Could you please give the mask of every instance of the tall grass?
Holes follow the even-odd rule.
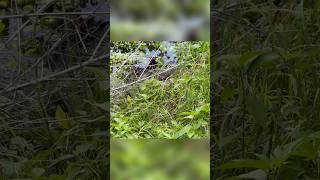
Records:
[[[319,23],[319,2],[291,1],[277,5],[271,2],[245,1],[232,4],[228,1],[218,3],[214,9],[212,18],[218,25],[213,42],[217,49],[213,55],[215,61],[214,80],[214,114],[216,121],[214,125],[215,130],[213,135],[214,141],[213,176],[217,179],[243,179],[247,178],[256,179],[320,179],[319,162],[320,145],[319,86],[319,60],[320,56],[319,47],[319,27],[315,24]]]
[[[112,94],[111,107],[111,134],[113,138],[166,138],[170,139],[177,138],[193,138],[208,137],[209,133],[208,127],[209,121],[209,74],[210,70],[209,63],[209,42],[185,42],[183,43],[176,43],[177,56],[179,63],[179,67],[170,77],[165,80],[160,80],[154,77],[142,82],[131,85],[124,92]],[[124,62],[124,59],[118,63]],[[124,57],[131,57],[129,55]],[[131,55],[133,52],[129,52]]]

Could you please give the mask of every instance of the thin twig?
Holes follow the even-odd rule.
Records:
[[[49,75],[42,78],[31,81],[14,87],[10,88],[9,89],[0,91],[0,95],[2,93],[6,93],[18,90],[25,87],[37,84],[37,83],[45,81],[50,80],[53,78],[57,78],[57,77],[73,71],[78,69],[82,67],[84,67],[92,63],[97,61],[108,57],[110,55],[106,54],[108,55],[103,55],[99,57],[95,58],[90,58],[89,60],[74,66],[59,72],[52,74]]]
[[[13,81],[13,82],[8,85],[5,89],[8,89],[23,76],[28,73],[31,69],[37,66],[42,60],[44,58],[50,54],[61,42],[63,38],[63,37],[61,38],[54,43],[51,48],[47,51],[46,52],[43,56],[39,57],[35,63],[25,71],[21,74],[14,80]]]
[[[2,47],[0,47],[0,51],[7,47],[7,46],[9,43],[10,42],[14,39],[17,34],[30,23],[31,19],[27,20],[24,24],[20,26],[21,27],[17,29],[19,30],[17,30],[8,38],[4,44],[4,46]],[[50,5],[56,1],[58,0],[52,0],[50,1],[40,8],[37,12],[38,13],[40,13],[50,6]],[[1,17],[3,17],[2,15]]]
[[[94,58],[96,55],[96,54],[98,51],[102,43],[109,34],[109,27],[105,32],[104,34],[98,43],[94,50],[94,51],[91,56],[90,59]]]
[[[180,65],[175,65],[177,66],[174,66],[165,70],[150,76],[143,78],[128,84],[112,89],[110,90],[114,91],[118,91],[117,90],[125,88],[135,84],[149,79],[156,76],[161,75],[169,71],[178,67]]]
[[[147,65],[143,70],[138,79],[139,81],[148,67],[152,59],[155,57],[156,53],[160,48],[159,46],[158,48],[153,54],[149,60]]]
[[[58,13],[38,13],[24,14],[12,15],[0,16],[0,19],[4,19],[21,18],[35,17],[46,16],[59,16],[76,15],[106,15],[110,13],[108,12],[60,12]]]
[[[84,43],[80,33],[77,26],[76,25],[72,20],[72,24],[74,25],[75,29],[80,41],[82,46],[84,49],[87,54],[88,52],[88,51],[85,45],[85,43]]]
[[[131,56],[137,52],[142,44],[143,43],[139,43],[138,47],[136,48],[134,53],[130,54],[130,56],[126,59],[128,60],[126,60],[121,64],[119,68],[118,68],[113,72],[112,77],[115,77],[116,73],[124,66],[125,66],[125,65],[127,62],[131,57]]]

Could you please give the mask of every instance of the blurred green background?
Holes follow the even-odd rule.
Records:
[[[207,180],[210,176],[210,162],[209,139],[199,140],[171,140],[150,139],[146,140],[111,140],[111,179],[116,180],[191,180]]]
[[[111,30],[110,32],[112,41],[126,41],[130,40],[157,41],[162,41],[167,40],[172,41],[195,40],[199,41],[202,40],[209,40],[210,29],[209,31],[210,0],[179,0],[181,1],[173,0],[134,0],[136,1],[128,0],[111,0]]]

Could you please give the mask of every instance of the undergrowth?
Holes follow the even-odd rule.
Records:
[[[213,168],[212,172],[214,179],[249,179],[264,180],[268,179],[285,180],[320,179],[320,123],[319,109],[320,105],[319,96],[319,29],[318,25],[320,5],[318,1],[292,1],[276,3],[250,0],[231,4],[231,1],[219,2],[214,9],[212,21],[218,26],[215,30],[213,45],[217,49],[213,54],[214,64],[214,99],[213,108],[214,113],[213,136]]]
[[[111,107],[111,136],[114,138],[166,138],[170,139],[181,138],[195,138],[208,137],[209,115],[209,75],[210,71],[209,62],[209,43],[205,42],[185,42],[183,43],[175,43],[175,47],[178,61],[178,69],[170,76],[164,80],[160,80],[152,76],[144,81],[128,86],[125,90],[120,93],[116,93],[112,94]],[[162,66],[156,68],[160,71],[166,69]],[[161,45],[155,46],[161,49]],[[161,58],[157,60],[161,62]],[[133,52],[129,52],[131,55]]]

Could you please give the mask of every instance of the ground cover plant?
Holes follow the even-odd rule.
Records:
[[[209,131],[209,75],[210,71],[209,64],[209,42],[183,42],[179,43],[171,42],[140,42],[113,42],[111,49],[111,129],[111,137],[116,138],[194,138],[208,137]]]
[[[108,48],[109,38],[107,1],[96,0],[92,1],[46,0],[26,0],[18,1],[0,0],[0,179],[25,179],[40,180],[83,179],[108,179],[109,174],[108,169],[109,155],[108,110],[107,105],[109,101],[107,85],[108,77],[107,69]]]
[[[314,179],[320,179],[320,118],[319,113],[320,103],[319,66],[320,58],[319,23],[320,1],[266,1],[249,0],[245,1],[221,1],[213,3],[212,14],[212,32],[213,37],[212,46],[215,50],[211,55],[214,62],[213,81],[213,134],[212,172],[214,179],[255,179],[259,180],[272,179],[287,180]]]

